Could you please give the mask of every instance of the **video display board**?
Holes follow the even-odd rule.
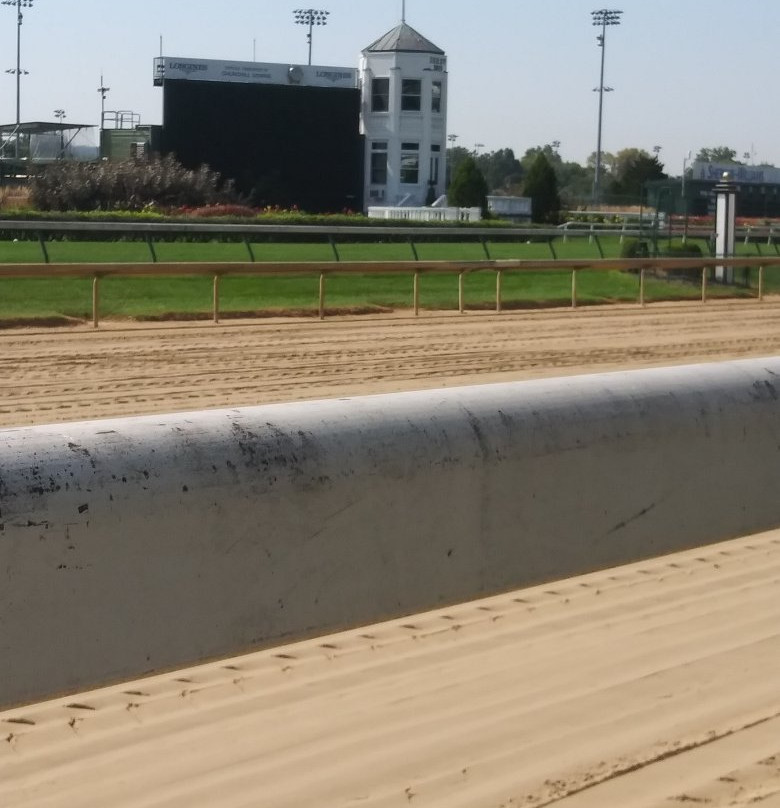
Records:
[[[300,209],[311,212],[361,211],[363,203],[363,139],[359,132],[360,91],[353,88],[178,80],[166,80],[163,84],[163,121],[160,149],[165,153],[172,153],[188,168],[196,168],[204,164],[235,182],[237,188],[253,205]]]

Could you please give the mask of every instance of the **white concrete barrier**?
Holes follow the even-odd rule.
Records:
[[[13,429],[0,431],[0,707],[298,637],[370,622],[774,527],[780,524],[780,358],[345,399]]]

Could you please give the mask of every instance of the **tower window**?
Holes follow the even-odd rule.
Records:
[[[419,180],[419,143],[409,142],[403,142],[401,145],[401,159],[400,182],[403,184],[417,184]]]
[[[438,185],[439,179],[440,157],[441,151],[439,145],[433,144],[431,148],[430,170],[429,179],[430,183],[434,185]]]
[[[387,141],[374,141],[371,145],[370,181],[372,185],[387,185],[387,150],[388,146]]]
[[[376,78],[372,79],[371,94],[371,110],[374,112],[387,112],[389,109],[389,78]]]
[[[432,81],[432,88],[431,111],[434,113],[441,113],[442,95],[442,81]]]
[[[422,82],[418,79],[402,79],[402,92],[401,107],[402,111],[421,111],[421,106]]]

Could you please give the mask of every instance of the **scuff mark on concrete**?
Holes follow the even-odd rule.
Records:
[[[658,503],[652,503],[652,504],[641,510],[636,514],[623,521],[620,522],[608,531],[606,535],[611,535],[620,530],[626,527],[630,524],[640,519],[656,508]]]

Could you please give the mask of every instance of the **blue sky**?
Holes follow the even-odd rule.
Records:
[[[603,148],[612,152],[631,145],[649,150],[658,145],[668,173],[679,174],[687,151],[723,144],[780,166],[780,113],[777,102],[780,22],[780,0],[625,0],[605,7],[623,9],[622,25],[608,29],[605,83],[615,90],[605,95]],[[165,55],[250,60],[255,49],[257,61],[306,63],[305,29],[294,24],[292,11],[300,5],[286,0],[133,0],[127,4],[108,0],[34,0],[34,7],[26,10],[22,30],[22,68],[30,72],[22,81],[22,120],[53,120],[53,109],[65,108],[68,122],[99,123],[99,78],[102,70],[109,91],[107,109],[134,110],[145,123],[160,123],[161,91],[152,86],[152,59],[158,54],[162,35]],[[483,0],[407,0],[407,22],[447,52],[450,72],[449,131],[459,135],[458,145],[484,144],[485,151],[510,146],[519,155],[532,146],[560,140],[563,158],[583,162],[596,146],[599,51],[589,12],[604,6],[582,0]],[[400,21],[401,0],[324,0],[315,7],[330,10],[329,25],[315,30],[313,63],[356,66],[360,50]],[[15,67],[16,41],[15,9],[0,5],[0,47],[6,59],[0,70]],[[15,78],[0,73],[0,117],[4,123],[15,120]]]

